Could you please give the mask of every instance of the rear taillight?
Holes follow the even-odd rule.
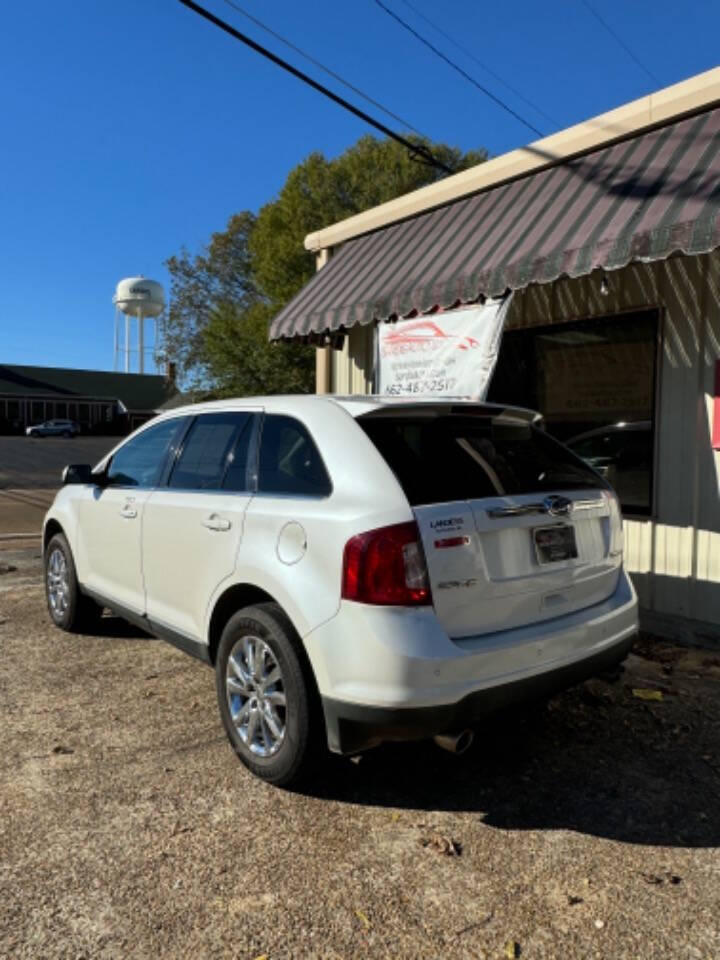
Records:
[[[604,495],[608,502],[609,510],[609,555],[612,557],[623,557],[624,537],[621,507],[618,498],[613,492],[605,491]]]
[[[353,537],[345,544],[343,563],[342,596],[346,599],[369,604],[384,605],[429,605],[432,601],[424,553],[415,521],[372,530]]]

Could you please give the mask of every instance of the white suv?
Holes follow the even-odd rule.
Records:
[[[490,710],[549,695],[623,660],[637,628],[637,599],[622,566],[622,523],[616,497],[599,474],[537,427],[538,415],[525,410],[457,401],[405,402],[369,397],[290,396],[221,401],[179,409],[149,422],[113,450],[97,467],[71,466],[43,525],[49,613],[58,628],[87,631],[105,607],[215,666],[221,720],[239,757],[255,774],[278,785],[289,784],[308,769],[311,755],[325,738],[334,753],[356,753],[382,741],[436,737],[456,749],[470,742],[472,726]]]

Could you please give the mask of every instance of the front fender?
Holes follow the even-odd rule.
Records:
[[[65,487],[58,491],[53,502],[45,515],[43,523],[42,536],[43,550],[47,545],[49,540],[59,528],[65,536],[72,552],[79,579],[82,579],[78,563],[77,537],[78,513],[75,501],[71,494],[70,488]]]

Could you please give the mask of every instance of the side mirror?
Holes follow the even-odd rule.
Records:
[[[62,481],[63,485],[74,484],[89,484],[95,482],[95,478],[92,473],[92,467],[87,464],[72,464],[65,467],[62,473]]]

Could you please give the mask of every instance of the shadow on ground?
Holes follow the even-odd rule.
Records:
[[[444,812],[478,813],[486,825],[505,830],[563,829],[629,843],[675,847],[720,847],[720,704],[718,680],[701,673],[672,673],[673,667],[657,659],[649,646],[644,652],[646,658],[630,657],[628,670],[615,682],[592,680],[525,714],[491,717],[476,733],[474,746],[463,756],[452,756],[429,742],[384,745],[354,759],[325,756],[305,794],[342,803],[428,811],[437,818]],[[147,634],[117,617],[105,615],[96,636],[111,639],[152,639]],[[632,690],[650,684],[665,690],[659,703],[636,698]],[[712,658],[714,672],[720,676],[720,659]]]
[[[460,758],[443,752],[432,743],[385,745],[364,755],[358,762],[337,759],[309,793],[344,802],[424,810],[480,813],[486,825],[509,830],[565,829],[631,843],[691,847],[714,847],[720,843],[720,814],[717,801],[720,789],[720,737],[717,721],[677,696],[651,706],[634,698],[628,686],[614,684],[609,698],[596,699],[586,688],[566,692],[525,723],[515,724],[499,717],[477,732],[475,745]]]
[[[106,612],[101,619],[97,627],[92,634],[93,637],[113,639],[127,639],[150,640],[155,639],[152,635],[123,619]]]

